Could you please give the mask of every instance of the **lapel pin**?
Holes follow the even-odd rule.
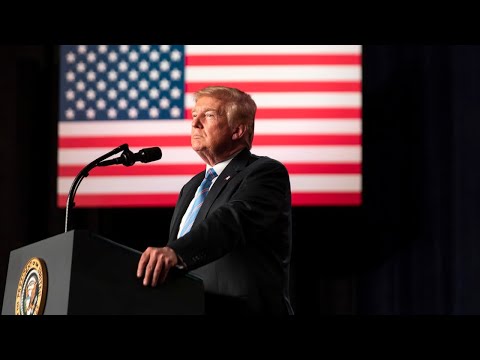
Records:
[[[227,176],[225,179],[225,181],[228,181],[231,177],[232,176]]]

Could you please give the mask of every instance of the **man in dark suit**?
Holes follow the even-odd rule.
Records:
[[[289,299],[289,272],[292,241],[291,216],[291,194],[289,176],[284,164],[264,156],[257,156],[250,153],[254,134],[254,120],[257,107],[251,96],[237,89],[217,86],[203,88],[195,94],[195,106],[192,111],[192,124],[191,141],[192,147],[206,163],[206,170],[193,177],[182,189],[171,221],[169,242],[165,247],[148,247],[142,255],[138,265],[137,276],[142,279],[145,286],[163,283],[172,267],[190,271],[203,280],[206,292],[205,305],[207,314],[233,313],[238,314],[294,314]]]

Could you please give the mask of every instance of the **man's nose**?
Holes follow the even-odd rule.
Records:
[[[201,117],[200,115],[192,119],[192,127],[196,127],[194,128],[200,127],[202,126]]]

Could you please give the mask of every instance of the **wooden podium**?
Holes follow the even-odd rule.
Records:
[[[204,313],[204,289],[202,280],[189,274],[185,275],[170,275],[165,283],[154,288],[143,286],[141,280],[136,277],[136,270],[141,253],[135,250],[88,231],[72,230],[12,251],[10,255],[2,311],[2,315],[12,315],[19,312],[24,313],[25,307],[29,302],[28,292],[30,284],[25,283],[26,278],[33,278],[32,283],[38,282],[35,288],[38,294],[38,283],[41,279],[43,306],[39,313],[46,315],[189,315]],[[37,271],[38,261],[43,265]],[[35,266],[29,271],[32,260]]]

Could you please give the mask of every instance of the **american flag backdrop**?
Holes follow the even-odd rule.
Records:
[[[136,152],[143,148],[159,146],[163,154],[162,159],[148,164],[138,163],[130,167],[118,165],[93,169],[79,187],[75,199],[76,207],[135,207],[174,206],[181,188],[192,176],[205,168],[205,164],[190,146],[190,112],[193,105],[192,93],[206,85],[224,85],[236,87],[252,95],[258,106],[252,152],[258,155],[267,155],[284,163],[290,173],[293,206],[342,205],[360,205],[362,186],[361,166],[362,124],[362,66],[360,45],[61,45],[60,78],[57,204],[64,209],[70,187],[75,177],[84,166],[122,144],[127,143],[131,151]]]

